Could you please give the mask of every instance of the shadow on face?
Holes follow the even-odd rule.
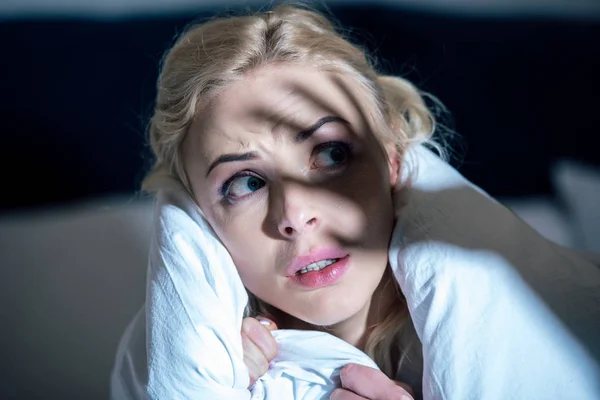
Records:
[[[301,320],[320,325],[333,325],[367,309],[387,265],[387,250],[393,224],[392,190],[397,178],[397,165],[389,162],[395,155],[379,142],[374,133],[375,119],[367,106],[366,95],[350,80],[338,74],[328,73],[302,66],[268,65],[253,71],[243,78],[228,85],[200,115],[189,131],[184,150],[185,167],[196,199],[211,225],[232,256],[245,287],[260,299]],[[341,259],[346,259],[344,268],[335,269]]]

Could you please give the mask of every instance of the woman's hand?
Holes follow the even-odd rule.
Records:
[[[346,364],[341,371],[341,379],[342,387],[335,390],[329,399],[333,400],[412,400],[413,398],[407,385],[391,380],[379,370],[357,364]]]
[[[270,331],[278,329],[276,324],[272,321],[262,317],[258,319],[254,318],[245,318],[242,322],[242,328],[241,332],[244,356],[244,361],[249,371],[250,383],[249,388],[254,384],[256,380],[267,372],[270,363],[277,353],[277,344]]]

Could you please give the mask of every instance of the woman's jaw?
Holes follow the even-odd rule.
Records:
[[[282,329],[315,330],[329,333],[353,345],[361,350],[365,349],[367,336],[371,329],[384,320],[399,294],[396,286],[393,282],[394,278],[391,269],[387,267],[373,295],[361,308],[349,315],[345,313],[336,313],[328,312],[326,317],[319,319],[318,317],[305,315],[298,317],[289,314],[265,302],[267,316],[277,321],[278,326]]]

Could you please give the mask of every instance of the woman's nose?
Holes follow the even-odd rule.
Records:
[[[281,191],[280,209],[278,225],[278,229],[281,235],[287,238],[291,238],[295,236],[317,228],[320,223],[320,219],[317,215],[312,205],[310,190],[301,184],[293,183],[286,183]]]

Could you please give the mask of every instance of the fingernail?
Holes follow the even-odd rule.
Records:
[[[262,325],[266,326],[270,326],[271,324],[272,323],[268,320],[264,319],[259,319],[259,321]]]
[[[330,397],[330,400],[334,400],[338,398],[340,394],[341,391],[338,389],[337,389],[333,391]]]

